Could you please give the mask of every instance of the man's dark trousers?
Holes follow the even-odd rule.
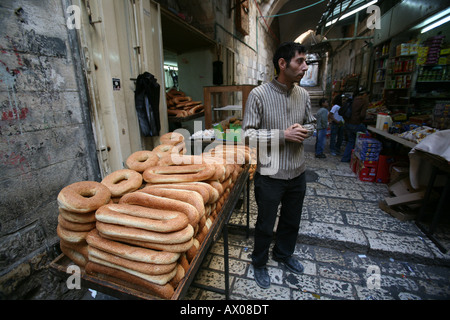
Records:
[[[304,198],[306,191],[306,185],[305,172],[295,178],[288,180],[275,179],[255,173],[254,185],[255,197],[258,208],[258,215],[255,230],[255,241],[254,250],[252,254],[252,260],[253,264],[256,268],[265,266],[268,260],[269,247],[273,238],[273,230],[277,215],[279,203],[281,203],[280,215],[276,232],[276,241],[273,250],[273,257],[277,260],[282,260],[291,256],[294,251],[299,229]]]

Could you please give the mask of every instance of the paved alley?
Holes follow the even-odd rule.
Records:
[[[260,289],[253,279],[253,269],[250,263],[253,244],[252,235],[247,239],[245,235],[239,232],[231,233],[229,237],[230,299],[243,300],[251,299],[266,300],[408,300],[450,299],[450,255],[441,253],[438,249],[420,230],[413,221],[402,222],[378,208],[378,200],[389,194],[387,185],[359,181],[351,170],[348,163],[340,163],[340,157],[332,156],[327,152],[327,159],[315,159],[313,151],[315,138],[310,138],[306,141],[308,177],[308,186],[297,247],[295,254],[302,262],[305,268],[304,274],[297,275],[286,270],[276,262],[270,259],[268,267],[272,283],[270,289]],[[223,243],[220,238],[211,248],[196,276],[185,298],[196,300],[225,299],[225,295],[209,290],[213,288],[224,289],[224,274]],[[250,228],[254,227],[256,219],[256,207],[251,186],[250,197]],[[245,215],[242,210],[233,214],[231,223],[245,224]]]

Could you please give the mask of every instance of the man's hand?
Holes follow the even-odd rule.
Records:
[[[288,141],[300,143],[304,141],[307,137],[307,135],[308,131],[299,124],[295,123],[284,131],[284,136],[286,141]]]

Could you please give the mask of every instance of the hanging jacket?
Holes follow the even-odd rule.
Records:
[[[154,76],[148,72],[145,72],[137,77],[135,95],[135,106],[139,122],[140,129],[143,136],[159,136],[160,126],[159,110],[160,90],[160,86]]]

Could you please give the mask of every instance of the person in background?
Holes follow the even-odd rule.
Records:
[[[352,151],[355,146],[356,136],[358,132],[367,132],[366,127],[363,123],[366,116],[366,112],[369,105],[369,101],[367,92],[364,87],[359,87],[355,94],[355,97],[352,104],[352,111],[350,119],[345,119],[345,128],[347,132],[348,140],[344,153],[341,159],[341,162],[350,162],[351,158]]]
[[[327,99],[323,98],[319,100],[319,109],[316,115],[317,124],[316,129],[316,134],[315,157],[318,158],[326,158],[326,156],[323,152],[325,147],[326,142],[326,138],[328,126],[328,112],[329,104]]]
[[[306,48],[298,43],[292,42],[285,42],[278,47],[273,56],[273,62],[277,75],[273,80],[256,87],[250,92],[246,104],[242,128],[246,140],[251,144],[256,143],[258,150],[258,161],[254,181],[254,191],[258,212],[254,235],[254,247],[251,257],[255,282],[262,288],[269,288],[271,281],[267,266],[275,223],[278,217],[276,232],[275,243],[272,249],[272,258],[283,265],[290,271],[296,273],[302,273],[304,269],[303,265],[293,256],[297,241],[304,199],[306,193],[305,156],[303,141],[312,135],[316,126],[316,120],[312,114],[310,97],[306,89],[302,88],[298,84],[308,69],[306,58]],[[270,157],[264,154],[270,151]]]
[[[333,105],[330,111],[328,121],[329,119],[331,132],[330,137],[330,151],[333,156],[340,155],[340,149],[343,141],[344,131],[344,121],[343,117],[339,114],[339,110],[343,105],[345,96],[340,94],[335,96],[333,100]]]

